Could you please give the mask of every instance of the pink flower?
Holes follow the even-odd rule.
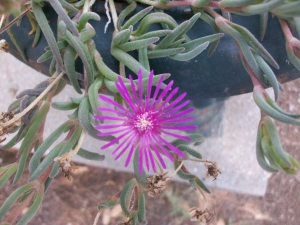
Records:
[[[136,90],[131,75],[129,75],[131,86],[130,93],[126,88],[124,83],[120,76],[119,77],[116,86],[128,107],[124,107],[103,95],[99,95],[100,99],[116,107],[118,110],[107,108],[97,108],[102,112],[108,112],[114,114],[113,116],[107,116],[103,115],[95,116],[95,118],[104,120],[119,121],[123,123],[117,124],[95,126],[95,128],[102,131],[111,129],[113,130],[97,134],[100,136],[114,135],[118,137],[100,148],[105,149],[119,141],[119,144],[112,154],[118,153],[115,159],[117,160],[125,151],[129,150],[125,165],[127,167],[134,151],[137,146],[139,151],[139,171],[142,173],[144,161],[149,171],[149,160],[153,170],[156,171],[156,167],[154,159],[154,152],[163,168],[167,168],[162,157],[161,153],[165,154],[171,161],[175,161],[169,151],[170,150],[179,156],[184,158],[184,154],[181,151],[171,144],[160,135],[163,134],[184,140],[189,141],[189,137],[174,133],[174,131],[194,130],[198,126],[181,126],[176,124],[188,121],[195,119],[192,117],[182,117],[194,111],[193,107],[184,111],[179,111],[191,101],[187,100],[180,103],[187,93],[184,93],[171,102],[171,100],[178,91],[178,87],[174,89],[169,93],[174,82],[172,80],[162,92],[158,94],[163,81],[163,75],[159,80],[156,89],[151,99],[151,91],[153,76],[153,70],[149,76],[147,94],[143,97],[142,78],[142,73],[140,69],[138,72],[138,93]],[[119,114],[124,117],[118,117]]]

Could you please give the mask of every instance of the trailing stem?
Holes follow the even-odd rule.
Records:
[[[54,79],[50,84],[35,100],[24,110],[20,113],[15,116],[15,117],[3,124],[0,124],[0,126],[5,127],[9,126],[9,125],[13,124],[20,119],[27,113],[36,106],[53,87],[58,83],[63,76],[64,74],[64,72],[61,72],[56,78],[56,74],[53,75],[52,79]]]

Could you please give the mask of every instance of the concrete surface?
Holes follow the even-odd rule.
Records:
[[[263,171],[258,165],[256,160],[255,151],[256,130],[259,119],[259,110],[255,105],[251,94],[232,97],[225,102],[225,108],[220,126],[213,137],[207,138],[205,142],[197,148],[204,158],[209,160],[218,162],[220,169],[222,173],[216,181],[205,181],[208,186],[248,194],[261,196],[265,194],[267,182],[269,174]],[[0,111],[6,111],[8,106],[13,100],[15,95],[26,88],[32,88],[38,83],[46,79],[43,75],[20,62],[10,55],[0,51],[0,75],[1,79],[0,88]],[[100,147],[102,143],[89,137],[84,140],[83,148],[106,155],[105,161],[99,162],[88,161],[77,158],[81,162],[101,167],[109,167],[117,170],[132,171],[132,166],[124,168],[125,156],[116,162],[111,154],[115,147],[99,152]],[[45,137],[49,135],[56,127],[67,119],[67,112],[63,112],[52,109],[47,119],[45,133]],[[189,163],[187,167],[201,178],[205,179],[206,170],[202,164]],[[60,95],[54,98],[54,101],[64,101],[68,100],[70,96],[78,95],[68,86]],[[170,170],[173,170],[173,166],[169,163]]]

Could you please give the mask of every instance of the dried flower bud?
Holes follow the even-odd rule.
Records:
[[[121,220],[123,221],[118,222],[117,225],[131,225],[132,218],[126,216]]]
[[[3,14],[8,14],[13,13],[15,14],[20,13],[21,7],[22,4],[25,3],[25,0],[9,0],[4,1],[0,1],[0,15]]]
[[[12,128],[16,126],[20,126],[21,125],[21,121],[20,119],[15,121],[11,124],[8,126],[2,125],[14,118],[14,113],[12,112],[3,112],[1,113],[0,114],[0,136],[2,136],[8,133]],[[4,141],[6,139],[2,139],[0,143]]]
[[[1,40],[0,41],[0,50],[1,50],[7,53],[10,51],[8,50],[10,46],[7,42],[7,41],[3,39]]]
[[[221,171],[220,171],[216,162],[205,162],[205,167],[208,169],[207,174],[208,177],[212,176],[214,179],[215,180],[216,180],[218,175],[221,174]]]
[[[147,194],[152,197],[159,197],[162,192],[162,191],[166,189],[166,185],[167,179],[166,174],[169,172],[167,172],[163,174],[159,174],[147,177],[147,185],[144,191],[149,193]]]
[[[53,160],[59,163],[59,167],[62,172],[63,172],[65,177],[67,177],[68,180],[72,181],[73,178],[71,174],[72,171],[78,169],[78,166],[74,166],[76,165],[72,162],[71,161],[71,156],[70,158],[69,153],[66,153],[60,157],[57,157]]]
[[[2,112],[0,115],[0,123],[4,123],[10,120],[14,117],[14,113],[13,112],[9,112],[5,113],[7,112]]]
[[[199,208],[194,207],[190,209],[189,212],[191,219],[191,221],[198,221],[201,225],[205,225],[213,218],[214,214],[207,209],[202,210]]]

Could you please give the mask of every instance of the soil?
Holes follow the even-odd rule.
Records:
[[[73,181],[69,181],[61,174],[53,181],[44,198],[42,206],[38,213],[29,224],[34,225],[92,225],[97,213],[97,205],[102,201],[108,199],[120,190],[124,184],[132,178],[132,174],[106,169],[102,169],[90,166],[80,165],[80,168],[73,173]],[[263,197],[257,197],[239,194],[221,190],[212,189],[212,194],[207,195],[211,211],[216,214],[209,224],[220,225],[300,225],[300,176],[291,176],[280,173],[271,175],[269,180],[266,195]],[[198,224],[189,220],[188,209],[192,207],[204,207],[202,198],[191,189],[189,185],[175,182],[169,182],[167,188],[159,198],[153,198],[148,195],[146,199],[147,205],[147,220],[149,225],[175,225],[183,224],[187,225]],[[277,123],[277,127],[279,132],[284,149],[300,161],[300,129],[294,126],[281,123]],[[278,104],[287,111],[300,112],[300,79],[284,85],[285,93],[282,94]],[[120,207],[118,206],[114,208],[105,210],[100,217],[98,223],[103,225],[116,224],[123,219]],[[14,162],[15,158],[15,152],[11,151],[0,151],[0,166]],[[6,198],[16,187],[9,182],[1,189],[0,198],[0,205]],[[28,178],[28,174],[25,174],[20,183],[25,183]]]

